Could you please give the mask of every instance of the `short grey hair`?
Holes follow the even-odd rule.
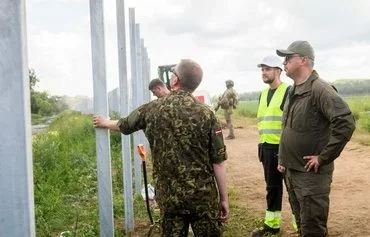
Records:
[[[312,59],[308,58],[308,64],[310,67],[311,68],[315,67],[314,66],[314,61]]]
[[[180,89],[184,90],[185,91],[192,92],[198,87],[202,80],[203,75],[203,71],[199,64],[196,62],[192,60],[188,59],[182,59],[176,68],[177,72],[180,82]]]

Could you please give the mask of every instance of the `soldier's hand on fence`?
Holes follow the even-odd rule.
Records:
[[[109,119],[109,117],[106,117],[98,115],[94,115],[93,118],[93,126],[96,128],[107,128]]]
[[[308,172],[313,168],[316,174],[318,172],[319,166],[320,165],[318,160],[318,156],[304,156],[303,159],[307,161],[306,165],[305,166],[306,171]]]

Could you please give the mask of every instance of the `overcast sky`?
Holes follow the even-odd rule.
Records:
[[[204,71],[204,78],[200,88],[206,90],[212,95],[220,94],[225,88],[225,80],[230,79],[234,80],[236,89],[239,93],[260,90],[266,86],[262,81],[260,70],[256,66],[267,54],[275,54],[276,48],[286,48],[294,40],[309,40],[316,52],[315,68],[323,78],[329,81],[346,78],[370,78],[370,19],[369,15],[370,1],[366,0],[349,1],[345,0],[287,0],[283,1],[267,0],[252,1],[245,0],[126,0],[126,21],[128,25],[128,7],[135,7],[136,23],[140,23],[141,33],[151,61],[151,78],[157,77],[157,65],[177,63],[182,58],[190,58],[200,63]],[[29,67],[34,68],[40,80],[38,89],[47,91],[53,95],[84,95],[91,96],[93,91],[92,79],[89,0],[28,0],[27,7],[28,58]],[[109,90],[118,86],[117,39],[115,0],[104,0],[106,49],[107,81]],[[291,83],[291,79],[284,76],[282,80]],[[129,49],[129,38],[128,33],[126,37]],[[129,62],[129,50],[127,59]]]

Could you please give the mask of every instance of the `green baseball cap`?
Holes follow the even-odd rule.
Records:
[[[313,49],[309,42],[305,41],[294,41],[294,42],[290,44],[286,50],[282,49],[277,49],[276,51],[277,55],[282,56],[280,57],[285,57],[289,55],[296,54],[303,55],[301,56],[306,56],[312,60],[314,61],[315,59],[315,54]]]

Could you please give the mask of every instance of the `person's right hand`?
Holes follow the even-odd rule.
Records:
[[[285,167],[279,164],[278,165],[277,170],[282,173],[284,173],[286,169]]]
[[[229,216],[229,206],[228,201],[220,201],[220,219],[223,223],[227,223]]]
[[[93,124],[95,128],[107,128],[108,126],[109,117],[106,117],[98,115],[94,115],[93,118]]]

